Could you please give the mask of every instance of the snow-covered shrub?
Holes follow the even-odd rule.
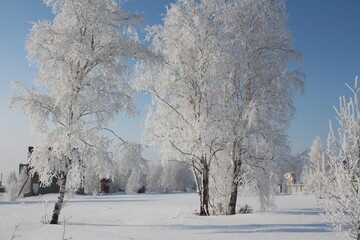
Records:
[[[176,191],[185,192],[186,188],[190,188],[194,186],[195,184],[194,178],[192,173],[188,164],[182,162],[172,161],[168,161],[163,164],[163,172],[162,183],[165,189],[169,192]]]
[[[47,213],[48,203],[46,200],[45,202],[43,202],[41,203],[42,207],[42,212],[40,218],[40,222],[44,224],[46,224],[50,223],[50,219]]]
[[[125,189],[126,193],[131,193],[129,194],[137,193],[139,189],[143,187],[140,182],[141,173],[138,171],[133,171],[130,173],[130,177],[128,179]]]
[[[9,175],[6,184],[6,192],[7,200],[10,201],[15,201],[18,196],[20,189],[20,185],[17,177],[15,172],[13,170]]]
[[[307,186],[307,190],[311,193],[315,194],[318,198],[322,198],[321,194],[323,186],[324,178],[328,169],[327,160],[327,156],[323,145],[321,141],[320,137],[316,137],[313,141],[313,143],[310,149],[309,156],[309,163],[303,174],[303,178]]]
[[[276,186],[277,179],[276,175],[270,172],[265,171],[261,169],[249,168],[245,173],[244,171],[243,183],[240,189],[242,196],[253,197],[257,197],[260,204],[260,211],[263,211],[275,208],[275,196],[276,190],[277,184]]]
[[[239,211],[237,212],[240,214],[249,214],[253,213],[253,211],[252,207],[246,204],[244,206],[240,207]]]
[[[339,126],[335,135],[331,123],[327,143],[327,154],[329,157],[329,169],[324,175],[323,188],[319,189],[320,194],[324,199],[319,201],[320,206],[326,213],[325,215],[333,225],[336,231],[340,232],[351,238],[360,239],[360,112],[358,100],[358,93],[360,89],[357,86],[357,77],[353,88],[347,85],[354,95],[347,102],[345,97],[340,98],[340,107],[335,109]]]
[[[157,161],[150,164],[149,163],[149,168],[146,180],[146,187],[148,192],[163,192],[162,180],[163,170],[161,163],[158,161]]]
[[[182,162],[172,161],[162,162],[157,161],[150,164],[149,169],[146,180],[146,185],[147,191],[152,192],[166,193],[176,191],[185,192],[189,189],[193,188],[195,184],[193,174],[190,169],[189,165]]]
[[[95,168],[96,168],[94,164],[93,163],[89,163],[86,168],[85,170],[84,185],[84,192],[85,194],[96,195],[99,193],[100,189],[100,180],[101,180],[97,174],[96,175]]]
[[[139,144],[133,143],[125,143],[121,149],[117,153],[115,157],[116,161],[116,172],[114,178],[114,187],[125,190],[128,193],[137,193],[139,189],[145,185],[146,179],[146,175],[148,168],[147,160],[145,160],[142,156],[143,147]]]

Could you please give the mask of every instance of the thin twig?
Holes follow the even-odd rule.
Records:
[[[113,134],[113,135],[125,144],[129,142],[126,141],[115,133],[114,131],[108,128],[103,128],[101,129],[106,130]]]
[[[18,236],[15,235],[16,231],[19,226],[18,222],[17,224],[16,222],[14,229],[11,239],[12,240],[16,238]]]

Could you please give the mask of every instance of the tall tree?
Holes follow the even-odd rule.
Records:
[[[310,149],[309,156],[309,158],[313,165],[313,169],[318,172],[321,172],[325,170],[325,162],[323,161],[325,150],[320,138],[321,137],[316,137],[313,141],[313,143]]]
[[[328,138],[327,147],[327,154],[329,158],[328,164],[329,168],[324,177],[323,186],[319,194],[325,199],[320,201],[320,205],[326,212],[326,216],[335,227],[335,230],[341,232],[350,237],[355,239],[360,240],[360,112],[358,100],[358,94],[360,89],[357,84],[357,77],[353,88],[347,85],[353,94],[353,98],[351,98],[347,101],[344,96],[340,98],[340,104],[339,108],[334,108],[337,114],[337,118],[339,126],[335,135],[331,125]]]
[[[78,188],[83,178],[84,169],[90,161],[97,167],[96,176],[110,178],[113,162],[112,155],[108,149],[111,140],[104,136],[103,132],[107,124],[111,120],[120,112],[125,112],[131,115],[136,112],[134,103],[135,91],[131,88],[129,81],[131,73],[129,62],[134,59],[143,57],[147,49],[139,42],[135,27],[141,20],[140,16],[123,11],[115,0],[44,0],[45,4],[51,7],[55,17],[52,22],[42,21],[34,25],[27,40],[26,46],[31,63],[36,65],[39,70],[38,77],[34,79],[35,87],[29,89],[17,82],[18,92],[9,99],[10,106],[19,106],[31,121],[33,130],[44,138],[37,144],[29,160],[32,171],[38,173],[42,184],[49,184],[54,176],[59,179],[60,185],[60,195],[55,205],[51,223],[57,224],[66,188]]]
[[[131,143],[127,143],[123,145],[124,150],[116,154],[115,156],[118,166],[117,172],[118,180],[123,181],[125,191],[128,193],[135,193],[143,186],[145,186],[145,175],[148,171],[148,162],[142,156],[142,152],[143,150],[140,144]]]
[[[316,137],[313,141],[313,143],[310,149],[309,155],[309,159],[311,163],[308,170],[309,172],[307,178],[307,183],[311,190],[316,194],[317,194],[321,193],[321,189],[323,184],[323,178],[325,173],[326,167],[325,150],[320,138],[321,137]],[[317,196],[321,198],[321,195]]]
[[[148,116],[146,123],[148,140],[153,143],[161,141],[163,154],[165,158],[189,162],[193,167],[200,195],[200,214],[209,215],[209,176],[213,174],[213,189],[226,197],[228,207],[224,208],[227,214],[234,214],[238,194],[237,190],[246,166],[254,173],[261,171],[265,174],[253,179],[265,179],[275,174],[269,172],[282,151],[278,146],[286,146],[286,132],[294,109],[292,99],[298,88],[302,88],[302,74],[298,71],[289,69],[289,63],[301,55],[294,50],[291,34],[286,26],[286,12],[283,0],[272,1],[268,0],[227,1],[219,0],[179,0],[169,7],[163,26],[157,26],[150,29],[150,36],[153,40],[153,46],[160,56],[161,62],[150,65],[141,65],[138,70],[144,75],[140,78],[153,81],[139,81],[138,87],[148,90],[154,96],[154,105]],[[221,187],[217,183],[216,177],[228,180],[232,183],[223,185],[226,190],[230,185],[231,191],[219,191]],[[220,171],[222,175],[230,174],[230,178],[219,176]],[[269,182],[265,180],[261,184]]]
[[[151,93],[153,97],[153,107],[149,112],[145,123],[148,143],[154,143],[161,142],[161,152],[163,159],[175,159],[189,163],[192,167],[199,192],[200,200],[200,215],[209,215],[209,173],[211,165],[221,147],[214,124],[219,118],[219,101],[221,86],[220,78],[218,74],[221,63],[221,39],[223,35],[221,9],[225,5],[222,0],[179,0],[170,5],[164,18],[164,25],[155,26],[149,29],[149,36],[153,41],[153,47],[162,60],[157,63],[139,65],[139,71],[142,75],[137,86]]]
[[[298,89],[303,89],[303,74],[297,69],[293,69],[288,66],[292,61],[301,59],[301,55],[294,48],[293,39],[286,25],[287,17],[284,0],[249,0],[243,1],[233,0],[228,2],[227,13],[224,17],[228,26],[227,49],[228,54],[225,64],[225,73],[227,77],[225,106],[224,111],[225,120],[222,125],[224,133],[228,136],[227,145],[232,178],[231,193],[228,208],[228,214],[235,214],[235,209],[238,194],[237,190],[245,168],[250,174],[266,174],[251,178],[257,181],[264,178],[263,184],[269,183],[268,177],[274,174],[277,162],[287,148],[287,138],[286,133],[295,109],[293,103],[293,98]],[[262,184],[258,181],[256,185]],[[265,193],[259,191],[260,195]]]

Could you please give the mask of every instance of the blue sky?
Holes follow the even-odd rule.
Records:
[[[286,4],[289,15],[288,25],[292,32],[296,43],[296,49],[303,54],[302,70],[307,76],[304,96],[299,95],[294,99],[297,110],[296,115],[292,122],[289,134],[294,152],[299,152],[310,147],[313,139],[319,135],[324,141],[328,132],[328,121],[335,118],[333,107],[338,105],[338,99],[340,95],[349,95],[345,82],[352,84],[355,76],[360,74],[360,0],[287,0]],[[20,110],[8,110],[4,104],[8,96],[15,91],[11,87],[11,81],[19,80],[28,84],[36,75],[37,70],[29,66],[24,48],[26,37],[31,27],[31,23],[42,19],[49,20],[53,18],[50,8],[45,7],[41,0],[0,0],[0,173],[7,173],[11,170],[17,171],[19,163],[26,162],[27,146],[37,143],[36,137],[31,134],[29,121],[24,118]],[[122,7],[130,11],[137,11],[144,16],[146,25],[161,24],[161,15],[165,13],[165,6],[174,0],[133,0]],[[146,106],[150,101],[149,96],[141,95],[137,101],[141,114],[136,119],[130,119],[120,116],[112,126],[120,134],[133,141],[138,141],[140,137],[143,119],[146,113]],[[157,158],[152,150],[147,150],[144,156],[152,159]]]

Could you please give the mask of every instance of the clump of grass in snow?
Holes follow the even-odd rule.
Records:
[[[40,218],[40,222],[44,224],[48,224],[50,221],[50,219],[47,213],[48,202],[46,201],[44,202],[42,202],[42,212]]]

